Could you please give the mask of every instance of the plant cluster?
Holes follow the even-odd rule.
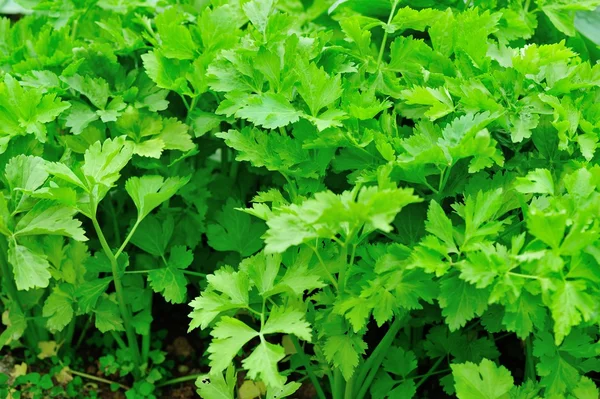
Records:
[[[74,397],[85,378],[126,390],[127,399],[162,397],[165,386],[196,377],[177,377],[161,343],[157,306],[179,312],[189,302],[189,337],[202,348],[197,394],[206,399],[310,397],[340,399],[457,397],[461,399],[597,398],[600,348],[600,165],[600,50],[600,0],[197,0],[193,1],[65,0],[20,1],[34,12],[19,19],[0,18],[0,246],[2,331],[0,347],[27,358],[0,380],[0,391],[11,397]],[[107,353],[97,361],[106,378],[76,370],[96,336]]]

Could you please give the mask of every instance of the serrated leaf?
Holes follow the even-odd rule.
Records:
[[[257,251],[263,246],[263,242],[261,238],[266,229],[264,223],[253,218],[249,215],[238,210],[239,203],[233,199],[230,198],[219,212],[215,216],[216,223],[212,223],[208,224],[206,234],[208,238],[208,244],[218,251],[234,251],[238,252],[243,256],[247,256],[251,255]]]
[[[138,211],[138,221],[144,219],[148,214],[162,203],[169,199],[182,187],[189,181],[189,177],[182,178],[176,177],[172,177],[165,179],[161,176],[153,175],[145,175],[141,177],[132,177],[126,181],[125,188],[127,192],[133,200]]]
[[[285,352],[283,346],[272,344],[261,338],[261,342],[248,357],[243,360],[242,365],[248,372],[248,377],[252,379],[259,379],[266,383],[270,387],[280,388],[285,384],[286,378],[278,371],[278,362],[282,360],[285,356]]]
[[[60,235],[72,238],[79,241],[87,241],[84,230],[80,227],[82,222],[72,217],[78,212],[75,209],[60,205],[55,204],[50,201],[40,201],[26,214],[18,221],[15,227],[15,237],[19,236],[42,235]]]
[[[224,315],[211,332],[213,339],[208,349],[210,361],[211,369],[217,371],[225,370],[230,364],[236,355],[249,340],[260,334],[241,321]]]
[[[112,277],[105,277],[105,278],[88,281],[78,286],[75,291],[75,295],[77,299],[77,303],[81,312],[88,313],[92,311],[101,295],[105,292],[109,285],[112,281]]]
[[[498,367],[491,361],[487,359],[483,359],[479,365],[469,362],[462,364],[455,364],[451,365],[452,371],[455,381],[456,396],[460,399],[470,399],[474,398],[489,399],[509,399],[508,393],[513,386],[514,381],[509,371],[503,366]]]
[[[275,129],[298,121],[301,113],[295,109],[291,103],[284,97],[277,94],[269,93],[249,98],[246,104],[234,114],[236,117],[246,119],[258,126],[262,126],[266,129]]]
[[[473,285],[462,280],[455,276],[445,278],[441,281],[440,292],[438,300],[442,309],[442,313],[451,331],[457,330],[465,325],[471,319],[482,314],[488,306],[488,292],[482,289],[478,289]]]
[[[48,297],[47,297],[43,307],[42,314],[43,316],[48,318],[46,325],[51,332],[56,332],[61,331],[70,323],[74,316],[73,303],[73,299],[69,293],[64,291],[61,287],[56,287]],[[65,283],[63,286],[68,287]]]
[[[44,288],[48,286],[51,276],[49,271],[50,265],[46,257],[38,254],[26,247],[15,243],[12,240],[9,245],[8,254],[8,262],[12,265],[17,289],[22,290],[28,290],[32,288]]]
[[[367,346],[363,340],[359,336],[346,334],[348,335],[337,335],[329,337],[325,343],[323,350],[328,361],[341,370],[342,374],[347,382],[352,377],[359,362],[359,356],[363,355]]]
[[[276,306],[272,308],[268,318],[261,330],[261,334],[273,334],[277,333],[286,334],[292,334],[306,341],[311,342],[311,331],[309,323],[304,319],[304,312],[295,309]]]
[[[117,303],[114,302],[106,297],[102,297],[94,310],[95,318],[95,325],[98,330],[103,333],[110,331],[124,331],[123,323]]]

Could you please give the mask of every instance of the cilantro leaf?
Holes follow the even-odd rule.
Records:
[[[251,255],[260,249],[263,244],[261,237],[266,230],[264,224],[260,222],[253,221],[251,216],[238,210],[239,203],[233,199],[229,199],[221,210],[216,214],[215,219],[216,223],[208,223],[207,230],[208,244],[213,248],[219,251],[234,251],[238,252],[243,256],[247,256]]]
[[[49,271],[50,265],[47,259],[44,255],[37,254],[27,247],[18,244],[14,241],[10,241],[8,252],[8,261],[13,267],[16,285],[19,290],[28,290],[32,288],[44,288],[48,286],[51,276]]]
[[[442,310],[442,314],[445,318],[448,325],[452,331],[464,326],[471,319],[482,314],[488,306],[488,295],[486,291],[481,289],[477,289],[474,285],[460,279],[456,276],[449,276],[441,280],[440,285],[440,294],[438,299]]]
[[[183,178],[173,177],[165,179],[161,176],[151,175],[145,175],[141,177],[131,177],[125,184],[125,188],[127,192],[133,200],[138,211],[138,221],[144,219],[148,214],[162,203],[169,199],[182,187],[189,181],[190,177]]]
[[[296,110],[283,96],[276,94],[268,93],[263,95],[250,97],[244,106],[235,113],[236,117],[248,120],[258,126],[261,126],[267,129],[274,129],[288,125],[299,120],[300,112]]]
[[[193,260],[193,254],[182,246],[174,246],[171,251],[166,267],[152,270],[148,274],[148,280],[150,285],[154,291],[162,294],[168,302],[175,303],[181,303],[185,301],[187,292],[186,286],[188,282],[181,269],[185,269],[190,266]]]
[[[349,381],[359,363],[359,356],[363,354],[366,349],[366,345],[360,336],[346,334],[348,335],[335,335],[328,337],[323,348],[327,360],[335,366],[340,369],[345,379]]]
[[[479,365],[468,362],[461,364],[455,364],[451,365],[452,371],[455,381],[456,394],[459,399],[476,398],[496,399],[503,398],[508,398],[508,393],[513,386],[514,381],[509,371],[503,366],[498,367],[491,361],[487,359],[483,359]]]
[[[43,308],[42,315],[48,318],[46,324],[49,330],[54,332],[63,330],[71,321],[74,316],[72,290],[73,289],[66,284],[64,284],[60,287],[56,287],[48,297],[45,302]]]

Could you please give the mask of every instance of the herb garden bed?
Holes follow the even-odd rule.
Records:
[[[197,0],[191,1],[61,0],[25,0],[0,6],[22,13],[0,18],[0,307],[0,396],[10,398],[262,398],[377,399],[457,397],[463,399],[599,398],[600,174],[598,147],[600,128],[600,0],[337,0]]]

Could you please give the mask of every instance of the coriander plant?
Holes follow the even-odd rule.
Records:
[[[141,0],[20,0],[21,14],[0,18],[0,251],[2,332],[0,393],[93,398],[104,392],[123,390],[128,399],[180,396],[179,388],[191,383],[199,396],[206,399],[305,398],[333,399],[436,398],[482,399],[519,398],[598,398],[600,304],[600,154],[600,0]],[[169,343],[184,336],[190,348],[187,361],[175,354]],[[95,390],[81,391],[82,379],[99,384]]]

